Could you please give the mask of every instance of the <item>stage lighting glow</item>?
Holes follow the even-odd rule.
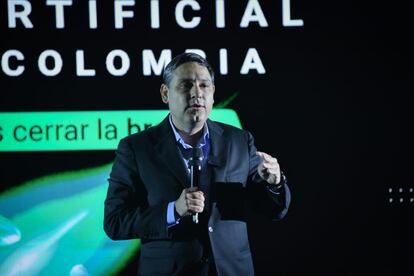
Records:
[[[74,172],[70,172],[49,176],[25,183],[0,195],[0,213],[5,216],[1,221],[1,225],[6,229],[9,236],[19,233],[20,239],[13,244],[0,247],[0,275],[30,275],[39,273],[47,275],[68,275],[75,265],[83,264],[91,275],[98,275],[115,274],[120,271],[128,260],[135,254],[139,247],[139,240],[115,241],[110,240],[103,231],[103,206],[107,188],[107,177],[109,173],[111,164],[100,167]]]
[[[10,221],[4,217],[0,215],[0,246],[7,246],[13,244],[17,242],[21,239],[21,234],[19,229]]]

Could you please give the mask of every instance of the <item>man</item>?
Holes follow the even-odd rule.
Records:
[[[283,218],[287,212],[290,201],[290,193],[284,176],[281,172],[277,160],[269,154],[256,151],[251,133],[228,125],[208,120],[214,101],[214,73],[207,61],[199,55],[186,53],[176,57],[166,66],[160,91],[162,101],[168,105],[170,113],[159,125],[122,139],[119,144],[114,164],[110,175],[108,192],[105,202],[104,228],[110,239],[141,239],[141,250],[138,274],[146,275],[254,275],[252,259],[247,235],[245,207],[249,207],[276,220]],[[200,187],[190,188],[189,161],[194,148],[200,148],[202,152]],[[198,223],[195,222],[195,214],[198,214]]]

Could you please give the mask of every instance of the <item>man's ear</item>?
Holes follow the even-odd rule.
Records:
[[[214,102],[214,96],[215,90],[215,86],[213,83],[212,87],[213,91],[213,104]]]
[[[167,104],[168,104],[168,88],[165,84],[161,84],[160,91],[161,98],[164,103]]]

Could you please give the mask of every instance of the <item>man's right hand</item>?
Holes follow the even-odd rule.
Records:
[[[203,192],[198,190],[198,187],[194,187],[192,188],[187,188],[183,190],[180,196],[175,202],[175,208],[180,217],[191,215],[195,213],[199,213],[203,212],[205,198]]]

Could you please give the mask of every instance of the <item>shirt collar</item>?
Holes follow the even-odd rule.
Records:
[[[178,131],[174,125],[172,121],[172,117],[170,113],[169,117],[169,121],[175,136],[176,141],[182,145],[184,149],[188,149],[193,148],[192,146],[186,143],[185,142],[182,138]],[[205,123],[203,129],[203,133],[199,140],[197,144],[197,147],[201,148],[205,146],[208,142],[209,138],[209,132],[208,128],[207,123]]]

